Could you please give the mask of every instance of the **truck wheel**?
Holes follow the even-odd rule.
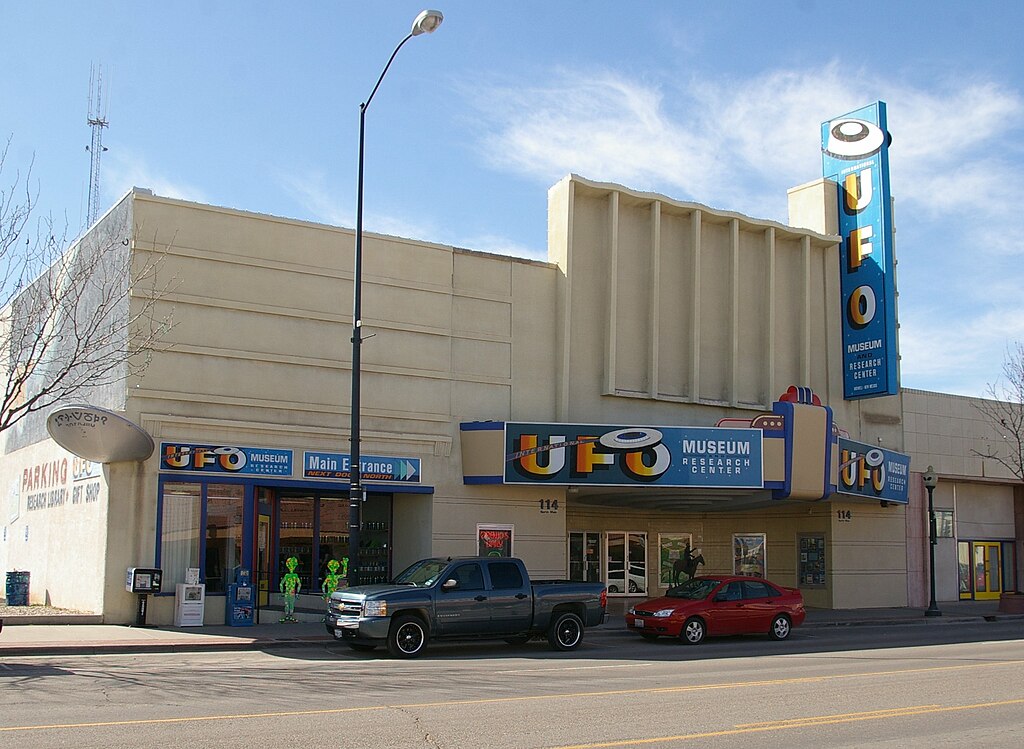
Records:
[[[396,619],[391,625],[387,639],[387,646],[389,653],[393,656],[401,658],[412,658],[421,655],[427,645],[429,638],[427,627],[422,620],[414,616],[403,616]]]
[[[584,625],[579,616],[570,612],[563,612],[556,615],[547,633],[548,640],[553,649],[564,651],[568,651],[576,649],[582,641]]]

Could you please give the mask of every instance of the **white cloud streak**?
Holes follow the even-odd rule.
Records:
[[[156,195],[202,203],[210,202],[203,190],[189,183],[177,181],[154,172],[143,158],[129,152],[120,151],[109,155],[103,162],[102,179],[102,190],[109,198],[109,203],[123,195],[134,187],[151,189]]]
[[[1008,340],[1024,340],[1024,311],[1020,299],[1024,273],[1006,261],[1024,251],[1022,222],[1015,207],[1024,184],[1019,156],[1024,148],[1004,145],[1019,142],[1024,101],[1018,91],[991,81],[943,81],[928,90],[828,64],[813,70],[771,71],[747,80],[636,80],[610,70],[554,72],[550,85],[524,90],[513,85],[477,84],[465,89],[485,127],[479,149],[487,166],[549,185],[570,172],[786,222],[785,189],[820,176],[820,123],[878,99],[889,101],[889,128],[895,137],[890,159],[899,220],[914,228],[906,234],[929,244],[909,249],[926,276],[915,289],[934,281],[955,280],[964,296],[925,314],[926,294],[900,299],[903,379],[962,384],[953,391],[976,395],[999,372]],[[962,273],[952,280],[945,273]]]

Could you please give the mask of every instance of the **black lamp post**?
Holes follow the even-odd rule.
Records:
[[[432,33],[443,21],[442,13],[435,10],[424,10],[416,17],[410,33],[398,44],[384,68],[366,101],[360,104],[356,228],[354,259],[353,290],[351,393],[349,521],[349,551],[348,586],[358,585],[361,508],[365,493],[361,483],[360,448],[360,390],[361,368],[361,306],[363,215],[363,178],[365,113],[390,66],[402,46],[414,36]]]
[[[930,600],[928,608],[925,612],[925,616],[932,617],[943,615],[936,604],[935,561],[935,546],[937,542],[937,535],[936,520],[933,503],[933,492],[939,481],[933,467],[929,465],[922,477],[928,496],[929,536],[929,563],[930,585]]]

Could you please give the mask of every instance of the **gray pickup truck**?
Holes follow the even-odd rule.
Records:
[[[563,651],[574,650],[582,641],[584,628],[603,623],[608,598],[604,584],[562,581],[531,581],[522,561],[514,558],[469,557],[450,559],[431,558],[418,561],[396,576],[391,583],[356,587],[335,591],[330,598],[326,626],[328,632],[354,649],[367,652],[383,644],[394,657],[409,658],[421,655],[431,639],[502,639],[511,644],[523,644],[533,637],[546,636],[552,648]]]

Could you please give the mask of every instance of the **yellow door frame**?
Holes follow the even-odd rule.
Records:
[[[1002,591],[1002,575],[1001,542],[976,541],[971,543],[971,554],[975,596],[975,600],[987,600],[998,599]]]

